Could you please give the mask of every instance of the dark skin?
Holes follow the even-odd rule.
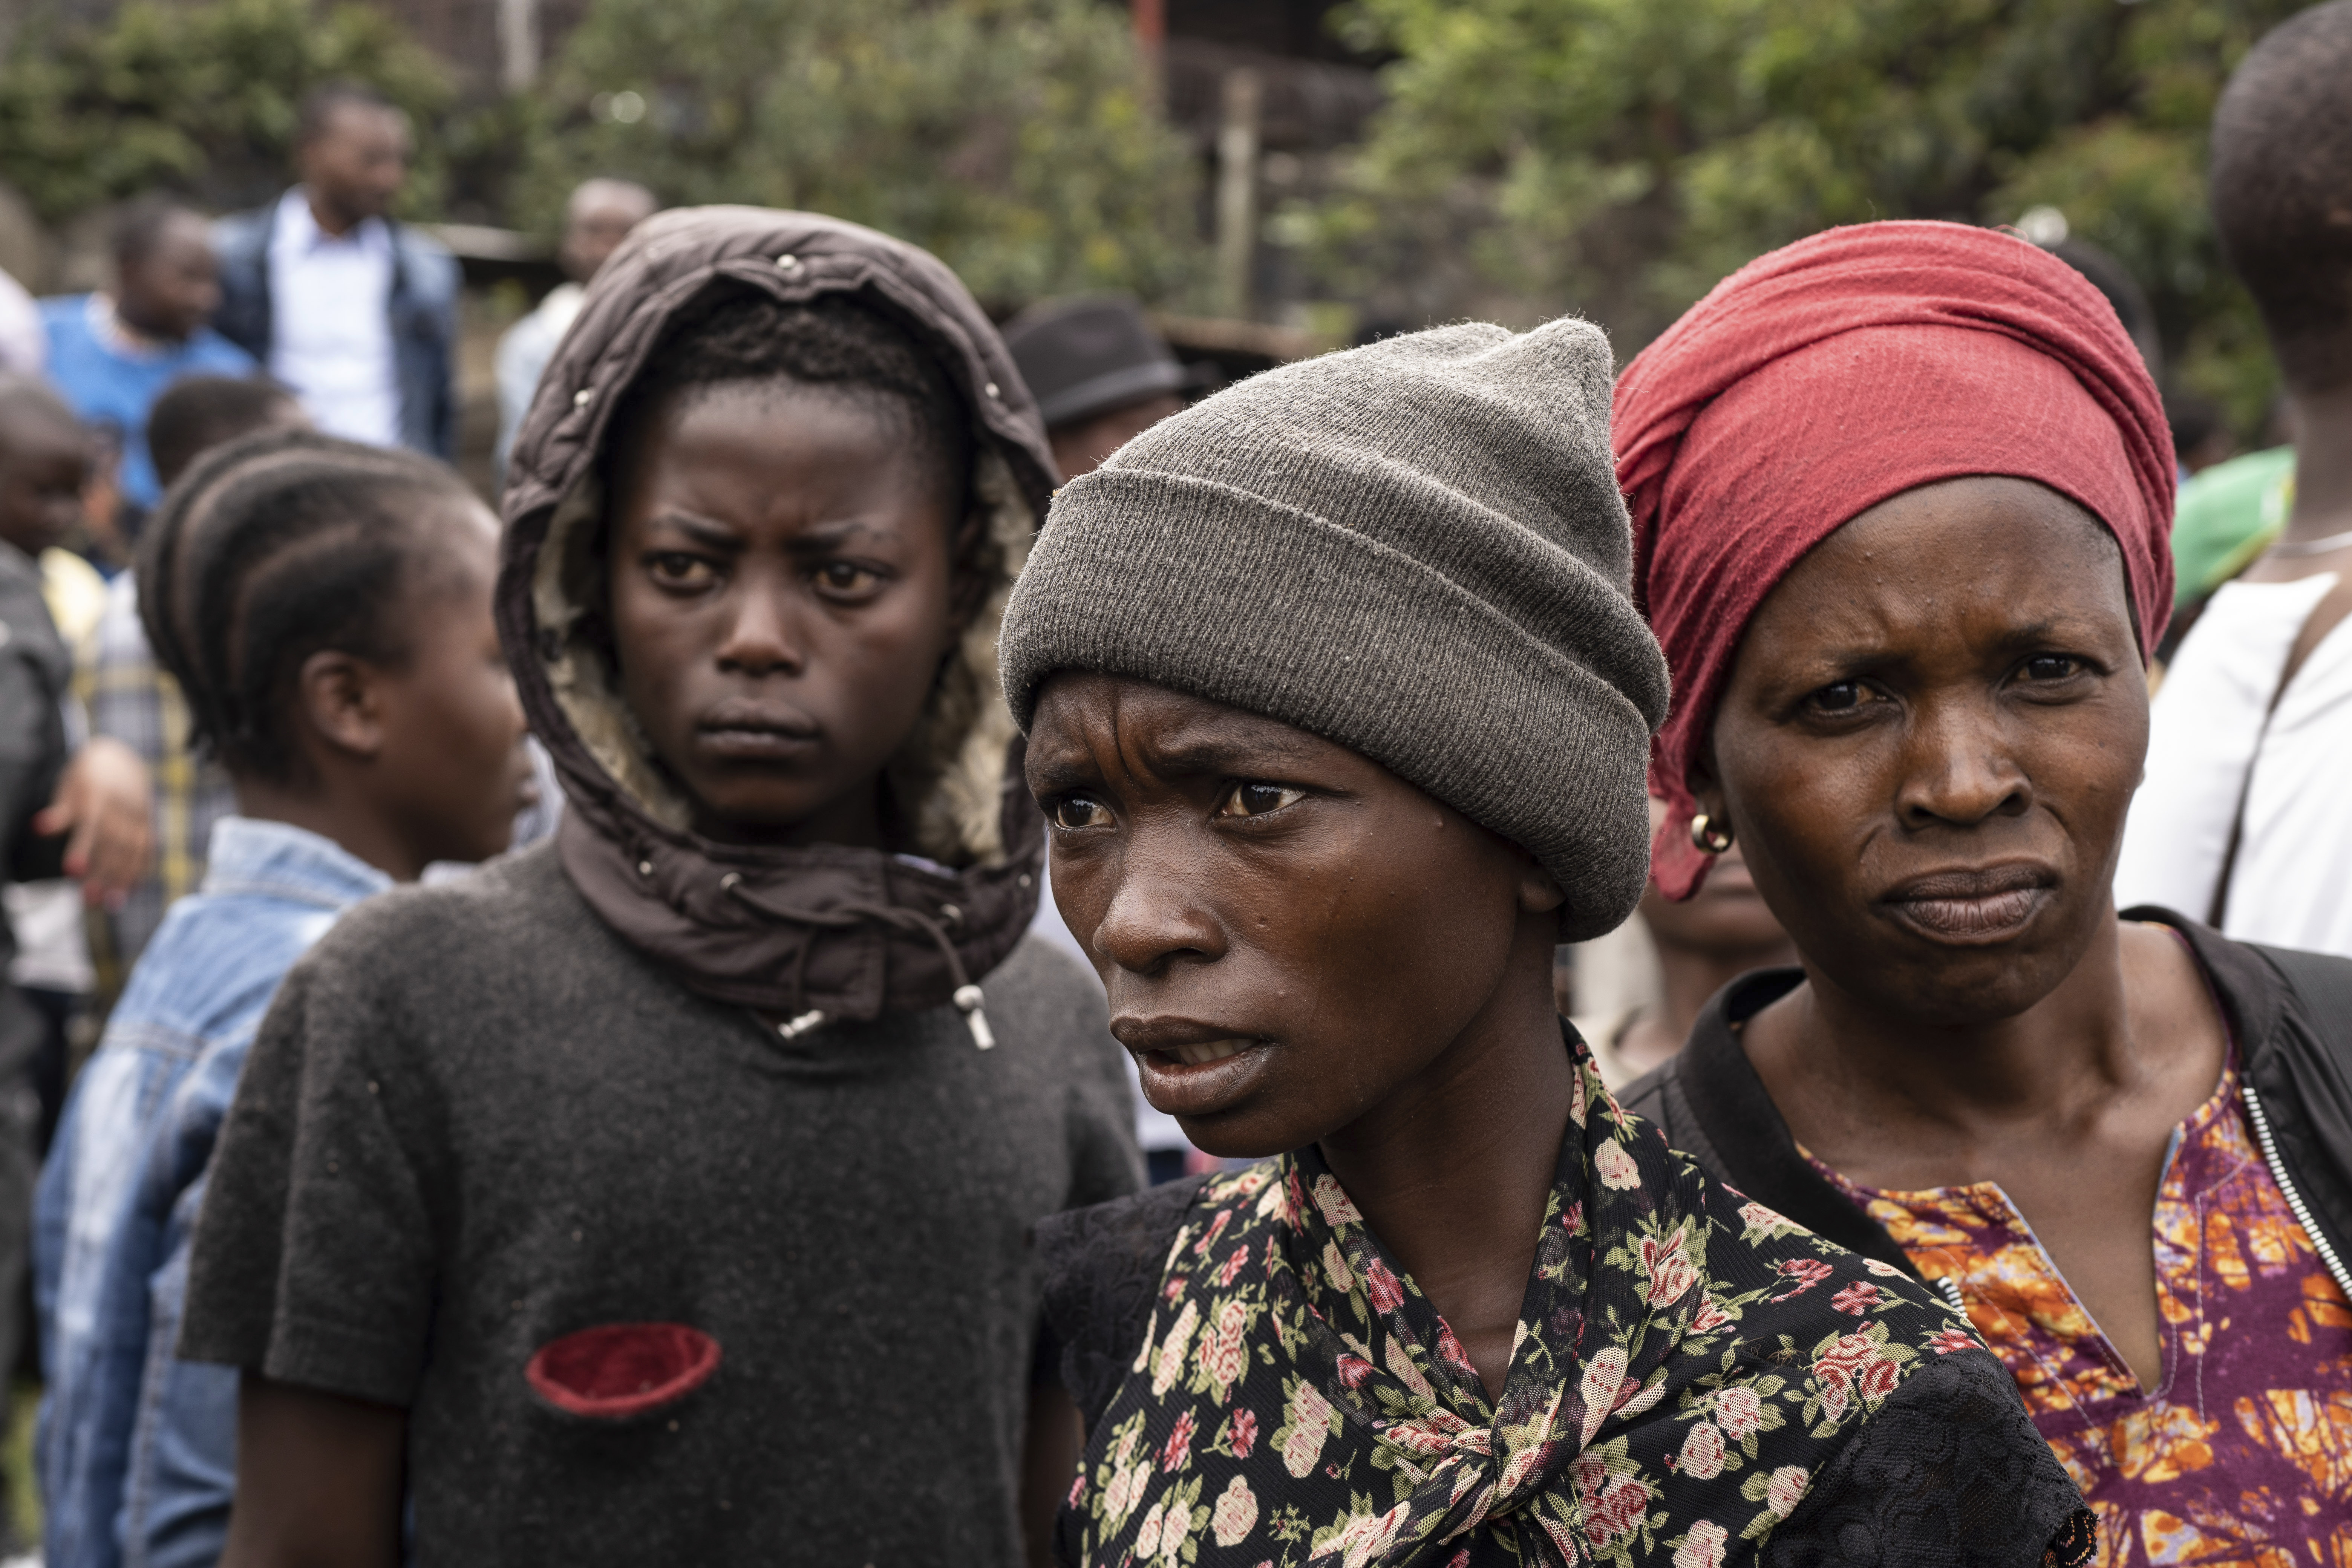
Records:
[[[523,713],[491,616],[498,525],[484,507],[468,500],[449,502],[418,526],[433,531],[429,567],[413,574],[396,616],[410,652],[389,665],[330,648],[311,655],[300,667],[287,712],[298,761],[287,778],[233,773],[240,814],[317,831],[398,880],[412,881],[434,860],[483,860],[507,847],[515,814],[534,798]],[[404,1409],[333,1395],[248,1374],[241,1381],[238,1421],[239,1483],[223,1562],[231,1564],[392,1564],[398,1562],[406,1421]]]
[[[1121,677],[1066,671],[1044,687],[1027,750],[1027,782],[1052,823],[1052,883],[1059,908],[1108,988],[1114,1035],[1135,1055],[1150,1103],[1177,1116],[1194,1144],[1218,1155],[1260,1156],[1316,1143],[1378,1236],[1455,1331],[1491,1395],[1499,1395],[1575,1088],[1549,990],[1562,894],[1531,857],[1354,752],[1270,719]]]
[[[81,880],[89,902],[117,904],[144,874],[152,847],[150,784],[144,763],[127,745],[107,737],[93,737],[77,752],[60,778],[53,802],[31,820],[36,836],[68,835],[62,865],[67,876]],[[67,414],[18,394],[0,398],[0,539],[34,557],[62,541],[80,515],[92,468],[92,447],[85,430]]]
[[[2126,811],[2140,776],[2147,731],[2147,687],[2116,545],[2075,503],[2028,481],[1981,477],[1923,487],[1865,511],[1814,549],[1770,594],[1745,635],[1693,785],[1701,807],[1733,826],[1759,889],[1797,942],[1808,980],[1748,1023],[1744,1047],[1800,1143],[1858,1184],[1895,1191],[1994,1181],[2007,1193],[2144,1389],[2159,1385],[2163,1373],[2149,1221],[2172,1130],[2213,1092],[2225,1058],[2223,1026],[2200,972],[2169,932],[2118,921],[2110,891]]]
[[[1664,899],[1654,886],[1646,890],[1638,912],[1653,941],[1660,970],[1660,1005],[1643,1009],[1625,1028],[1618,1042],[1618,1054],[1631,1071],[1644,1073],[1680,1052],[1706,1002],[1727,984],[1750,970],[1795,963],[1795,948],[1759,893],[1738,846],[1717,859],[1698,895],[1679,903]]]
[[[221,300],[216,260],[205,222],[193,212],[177,211],[164,220],[141,253],[119,258],[115,310],[121,323],[147,339],[172,343],[183,342],[211,319]]]
[[[1081,421],[1054,427],[1049,434],[1055,461],[1065,480],[1076,479],[1097,468],[1125,443],[1186,406],[1181,395],[1161,393]]]
[[[407,117],[397,110],[352,100],[333,104],[315,133],[297,152],[298,169],[316,222],[323,232],[339,237],[367,219],[384,216],[404,184],[412,149]]]
[[[666,768],[691,801],[697,830],[719,842],[908,847],[888,840],[880,771],[919,719],[937,673],[974,608],[976,585],[956,581],[950,490],[933,465],[907,462],[904,418],[863,400],[787,384],[736,384],[681,398],[651,415],[643,444],[624,465],[612,523],[610,621],[625,695]]]
[[[568,278],[583,284],[590,280],[636,225],[654,213],[658,205],[648,190],[631,182],[595,178],[584,183],[575,190],[568,204],[564,233],[559,247],[559,261]]]
[[[698,829],[722,842],[887,844],[880,770],[912,728],[982,588],[956,567],[973,522],[958,519],[940,466],[908,462],[905,417],[865,399],[788,384],[736,384],[708,389],[651,410],[619,468],[608,548],[611,632],[625,693],[664,765],[689,797]],[[240,1400],[240,1495],[224,1568],[377,1568],[397,1561],[405,1413],[248,1376]],[[1021,1489],[1024,1531],[1033,1563],[1049,1563],[1052,1515],[1076,1468],[1080,1436],[1076,1408],[1055,1382],[1032,1389]]]
[[[2292,425],[2295,434],[2295,485],[2287,524],[2277,543],[2304,544],[2352,532],[2352,386],[2326,390],[2299,389],[2291,397]],[[2264,554],[2242,574],[2247,582],[2285,583],[2325,573],[2338,574],[2338,583],[2314,607],[2291,649],[2280,685],[2282,690],[2318,646],[2352,611],[2352,542],[2315,553],[2292,555]]]
[[[321,649],[302,662],[289,713],[299,762],[282,780],[247,772],[233,775],[240,815],[290,823],[321,834],[399,881],[414,881],[433,861],[478,862],[508,848],[514,816],[535,799],[523,713],[491,614],[498,525],[484,507],[468,501],[446,503],[443,514],[422,524],[436,534],[433,563],[404,589],[400,623],[407,628],[408,656],[394,664],[377,663],[341,649]]]

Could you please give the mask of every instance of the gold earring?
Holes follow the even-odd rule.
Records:
[[[1690,836],[1694,846],[1704,853],[1719,856],[1732,847],[1733,833],[1729,825],[1717,820],[1703,810],[1693,816],[1690,826]]]

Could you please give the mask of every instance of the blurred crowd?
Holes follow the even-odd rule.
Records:
[[[445,1562],[1234,1563],[2352,1563],[2352,830],[2329,798],[2352,750],[2351,0],[2287,22],[2239,68],[2214,125],[2214,220],[2268,331],[2285,391],[2254,450],[2165,372],[2156,321],[2128,270],[2063,227],[1869,224],[1806,239],[1735,273],[1622,371],[1586,323],[1400,332],[1221,389],[1125,297],[1048,300],[998,323],[928,254],[820,216],[682,208],[617,177],[572,194],[553,288],[498,343],[495,506],[457,475],[459,267],[394,210],[411,155],[403,112],[349,84],[305,103],[291,184],[265,207],[216,217],[160,193],[121,210],[108,289],[37,301],[0,277],[0,1360],[37,1389],[39,1517],[8,1543],[53,1565]]]

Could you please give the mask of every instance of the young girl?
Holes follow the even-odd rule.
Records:
[[[1802,961],[1728,986],[1701,1016],[1686,1051],[1627,1098],[1721,1179],[1963,1304],[2099,1517],[2103,1562],[2344,1562],[2352,1546],[2342,1455],[2352,1428],[2352,963],[2241,946],[2168,910],[2116,911],[2112,891],[2123,825],[2148,747],[2147,664],[2170,609],[2173,454],[2159,395],[2110,307],[2074,270],[2012,236],[1949,225],[1898,222],[1837,230],[1765,257],[1726,281],[1630,367],[1619,395],[1621,474],[1642,531],[1646,597],[1675,669],[1680,708],[1656,750],[1653,784],[1675,808],[1659,839],[1661,888],[1683,897],[1734,840]]]
[[[1109,990],[1113,1031],[1138,1059],[1148,1095],[1212,1153],[1277,1157],[1042,1226],[1053,1315],[1090,1434],[1058,1542],[1066,1563],[1432,1565],[1773,1563],[2037,1564],[2085,1553],[2087,1516],[1994,1362],[1948,1310],[1899,1269],[1842,1251],[1713,1181],[1618,1107],[1550,1005],[1553,945],[1602,932],[1631,912],[1646,872],[1643,752],[1667,699],[1660,655],[1628,596],[1628,526],[1606,452],[1610,357],[1596,328],[1565,320],[1522,337],[1475,324],[1409,336],[1261,375],[1160,426],[1063,492],[1007,613],[1002,655],[1013,711],[1029,726],[1028,782],[1052,822],[1055,896]]]
[[[245,1369],[229,1563],[394,1563],[404,1546],[429,1563],[1015,1563],[1068,1478],[1075,1424],[1038,1360],[1039,1289],[1027,1234],[1040,1216],[1138,1184],[1129,1105],[1097,985],[1024,932],[1034,909],[1042,824],[1006,768],[1012,725],[992,693],[994,616],[1051,486],[1043,430],[987,317],[937,260],[872,232],[804,215],[727,208],[667,213],[642,226],[596,277],[515,447],[499,605],[507,647],[534,730],[557,760],[570,804],[555,840],[455,887],[395,895],[331,934],[291,976],[259,1038],[227,1128],[195,1250],[185,1351]]]
[[[47,1384],[39,1448],[47,1563],[211,1562],[220,1553],[235,1479],[235,1373],[175,1360],[190,1237],[215,1142],[258,1023],[289,966],[352,905],[439,860],[478,861],[499,852],[530,786],[521,711],[490,615],[497,525],[454,473],[436,462],[304,434],[274,434],[225,447],[174,489],[142,540],[141,607],[152,647],[186,696],[197,735],[226,768],[238,810],[215,825],[202,889],[174,906],[132,974],[100,1048],[77,1082],[41,1181],[35,1258]]]

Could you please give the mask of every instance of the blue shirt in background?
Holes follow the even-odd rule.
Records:
[[[289,825],[229,816],[215,824],[202,889],[173,905],[135,968],[100,1046],[73,1087],[37,1191],[33,1268],[47,1388],[35,1442],[49,1568],[209,1568],[222,1552],[234,1488],[237,1369],[177,1361],[175,1354],[193,1233],[212,1152],[257,1027],[286,973],[349,907],[393,882],[324,837]]]
[[[133,341],[117,323],[110,301],[100,294],[55,297],[39,303],[48,345],[47,376],[82,420],[117,434],[122,456],[117,481],[124,498],[142,510],[153,508],[161,494],[146,441],[146,422],[153,402],[175,381],[194,374],[251,375],[257,367],[253,357],[206,326],[178,345]]]

